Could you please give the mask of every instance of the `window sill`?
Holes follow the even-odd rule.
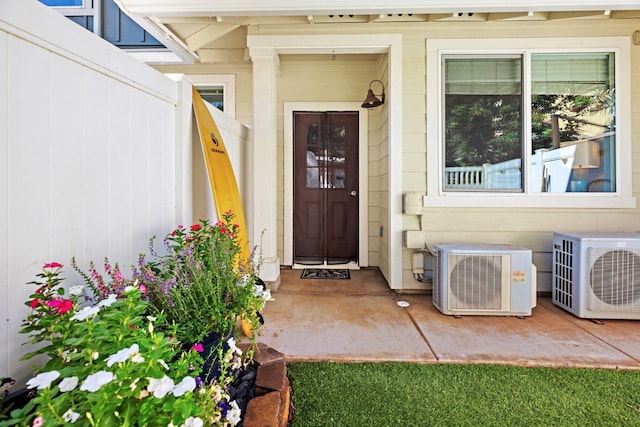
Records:
[[[562,193],[527,195],[520,193],[499,195],[482,193],[450,193],[436,196],[427,195],[423,197],[423,204],[424,208],[437,207],[464,207],[497,208],[509,207],[520,208],[535,208],[548,209],[561,208],[626,209],[636,209],[636,197],[624,196],[614,194],[596,193],[587,195],[576,193]]]

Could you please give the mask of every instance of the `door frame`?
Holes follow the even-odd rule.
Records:
[[[361,107],[360,102],[284,102],[284,109],[284,228],[284,255],[283,264],[302,268],[302,266],[296,266],[293,262],[293,128],[293,111],[302,111],[320,112],[329,111],[359,111],[359,134],[358,151],[359,163],[358,190],[359,199],[358,208],[359,212],[358,227],[358,264],[351,263],[343,266],[349,268],[368,267],[368,117],[367,110]],[[336,268],[341,266],[332,265],[331,267]]]

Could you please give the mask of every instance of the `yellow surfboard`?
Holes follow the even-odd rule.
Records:
[[[193,106],[209,179],[212,190],[217,216],[222,219],[224,213],[231,211],[235,216],[234,220],[239,226],[238,237],[241,249],[240,254],[245,262],[250,259],[249,241],[245,217],[242,203],[232,165],[219,130],[204,101],[194,86],[192,90]]]

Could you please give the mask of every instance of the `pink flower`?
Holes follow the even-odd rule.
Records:
[[[37,308],[40,303],[39,299],[35,298],[31,301],[30,306],[30,308],[33,309]]]
[[[201,229],[201,225],[199,224],[195,224],[190,227],[191,232],[192,231],[197,231]]]
[[[65,299],[60,298],[47,302],[48,307],[54,307],[56,310],[58,314],[64,314],[66,313],[73,308],[73,303],[71,299]]]
[[[198,343],[194,345],[193,345],[191,349],[201,353],[202,351],[203,353],[204,349],[202,343]]]
[[[52,263],[48,263],[43,266],[43,269],[47,269],[62,268],[63,266],[63,265],[57,262],[50,262]]]
[[[39,416],[35,418],[32,423],[32,427],[40,427],[44,425],[44,420],[42,416]]]
[[[143,284],[142,283],[139,287],[139,289],[143,294],[147,294],[148,292],[148,291],[145,285]]]

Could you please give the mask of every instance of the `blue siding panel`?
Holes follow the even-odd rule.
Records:
[[[113,0],[103,0],[103,38],[115,45],[122,48],[160,48],[164,47],[162,44],[143,29],[129,17],[120,10]]]

